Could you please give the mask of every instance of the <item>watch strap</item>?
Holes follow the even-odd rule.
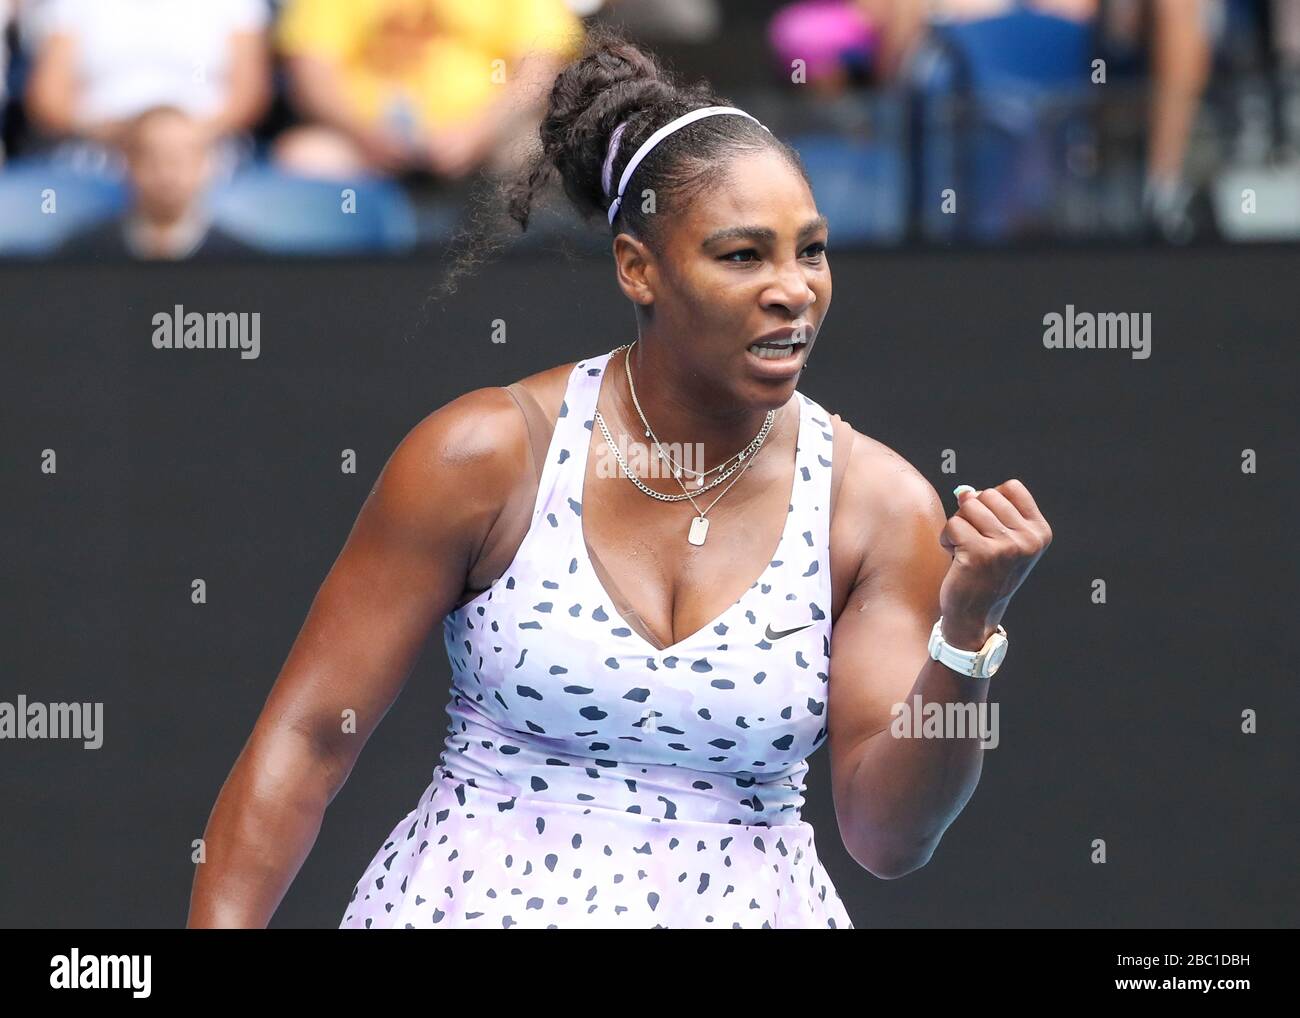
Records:
[[[955,647],[945,640],[942,633],[942,614],[932,629],[929,644],[930,656],[946,666],[964,675],[971,677],[988,677],[976,671],[976,663],[995,636],[1001,636],[1005,641],[1006,633],[999,625],[982,647],[976,650],[966,650]]]

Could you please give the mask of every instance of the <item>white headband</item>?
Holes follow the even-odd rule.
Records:
[[[618,192],[609,208],[608,219],[611,226],[620,207],[628,181],[639,164],[654,146],[674,131],[705,117],[722,114],[736,114],[753,120],[770,133],[769,129],[750,114],[738,108],[726,106],[711,106],[694,110],[670,122],[657,130],[643,142],[626,166],[619,181]],[[620,139],[628,121],[624,121],[616,128],[611,137],[602,175],[602,183],[605,194],[609,197],[611,169]]]

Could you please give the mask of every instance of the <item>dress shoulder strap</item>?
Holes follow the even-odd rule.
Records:
[[[833,441],[830,508],[832,520],[839,491],[843,481],[855,438],[855,434],[850,424],[842,419],[838,414],[832,414],[833,430]]]
[[[520,382],[514,382],[504,387],[515,400],[524,416],[529,433],[530,445],[535,474],[540,482],[544,463],[554,427],[553,422],[549,421],[544,411],[536,400]]]

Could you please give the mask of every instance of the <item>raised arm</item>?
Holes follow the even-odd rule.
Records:
[[[986,702],[991,679],[966,677],[929,657],[927,645],[932,626],[942,613],[944,639],[959,649],[978,650],[996,627],[1012,595],[1051,539],[1051,532],[1021,483],[1013,480],[965,498],[960,509],[946,521],[939,497],[926,479],[894,452],[869,441],[858,441],[836,515],[864,552],[851,594],[833,628],[828,722],[834,799],[840,835],[854,860],[878,877],[891,880],[923,866],[978,785],[984,752],[975,732],[964,738],[900,738],[891,734],[895,704],[917,705],[976,704]]]
[[[517,405],[503,387],[471,391],[431,414],[399,443],[365,502],[344,547],[324,581],[252,731],[218,797],[204,835],[206,859],[197,866],[187,926],[266,926],[316,840],[325,809],[345,782],[364,745],[399,694],[431,629],[456,604],[471,568],[528,461],[527,430]]]

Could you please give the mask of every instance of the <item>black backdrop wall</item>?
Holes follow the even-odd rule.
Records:
[[[981,784],[928,866],[898,881],[879,881],[852,863],[836,835],[825,748],[813,758],[804,816],[816,826],[824,860],[857,926],[1286,926],[1298,916],[1295,610],[1296,606],[1296,249],[831,256],[837,295],[800,389],[916,464],[953,510],[952,486],[1024,479],[1054,527],[1055,539],[1004,618],[1013,647],[991,690],[1000,707],[1000,746],[987,752]],[[539,252],[493,264],[441,310],[423,304],[440,267],[429,262],[0,267],[0,340],[3,344],[4,566],[0,699],[104,703],[104,743],[95,750],[67,741],[0,740],[0,925],[120,927],[183,925],[192,878],[191,849],[320,585],[391,449],[420,418],[461,393],[605,350],[633,338],[633,319],[605,261],[569,261]],[[274,920],[277,926],[336,926],[355,880],[392,825],[414,805],[441,751],[448,672],[437,627],[414,674],[328,813],[316,845]],[[1151,357],[1136,360],[1125,350],[1045,350],[1043,316],[1070,305],[1088,312],[1151,312]],[[260,313],[260,355],[153,349],[154,314],[184,309]],[[191,603],[192,578],[207,580],[207,604]],[[340,472],[341,450],[357,450],[357,474]],[[942,450],[956,451],[957,473],[941,473]],[[1242,711],[1257,712],[1258,733],[1242,733]],[[56,450],[57,474],[41,472],[44,449]],[[1258,472],[1242,473],[1243,449],[1255,450]],[[1107,862],[1092,863],[1093,839],[1105,839]],[[1095,579],[1106,581],[1106,604],[1092,602]],[[495,319],[506,322],[506,343],[491,342]]]

